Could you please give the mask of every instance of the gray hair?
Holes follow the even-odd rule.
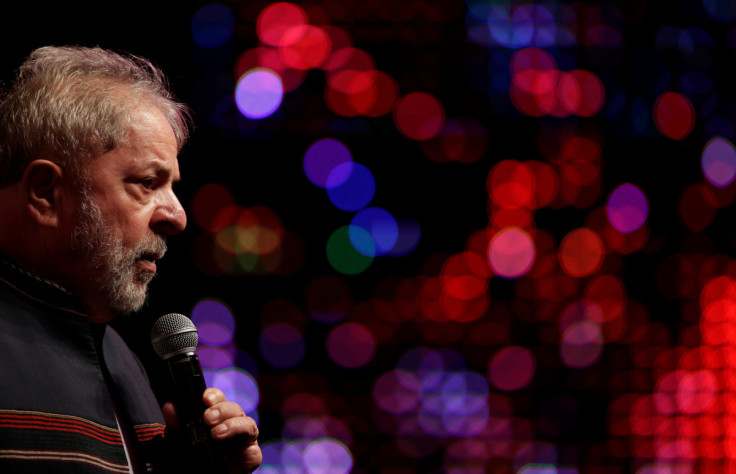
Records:
[[[70,46],[62,47],[47,46],[33,51],[19,69],[16,81],[0,100],[0,186],[19,181],[27,165],[35,159],[50,159],[66,169],[76,179],[84,179],[86,162],[126,143],[129,126],[133,124],[135,110],[142,106],[154,106],[164,114],[172,128],[180,151],[188,138],[191,121],[189,109],[174,99],[163,73],[148,60],[137,56],[119,54],[105,49]]]

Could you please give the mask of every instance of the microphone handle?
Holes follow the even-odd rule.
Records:
[[[206,384],[199,360],[194,352],[173,357],[167,360],[168,373],[176,410],[181,426],[185,432],[187,443],[187,451],[195,459],[191,460],[197,468],[196,474],[227,474],[228,470],[224,455],[212,439],[210,433],[211,427],[204,422],[203,415],[206,408],[202,396],[206,388]]]

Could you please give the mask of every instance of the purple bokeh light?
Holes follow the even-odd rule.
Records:
[[[641,227],[645,223],[648,216],[649,208],[647,197],[637,186],[629,183],[624,183],[612,191],[607,201],[606,210],[609,221],[614,228],[622,233],[630,233],[635,231]]]
[[[261,354],[266,361],[274,367],[283,369],[287,368],[291,368],[299,364],[304,357],[306,350],[306,346],[302,335],[294,326],[280,323],[266,327],[262,332],[260,338],[260,348]]]
[[[259,119],[267,117],[271,115],[278,109],[282,102],[284,93],[283,86],[281,79],[277,73],[269,69],[263,68],[255,68],[243,74],[237,84],[235,91],[235,100],[238,110],[246,117],[252,119]]]
[[[715,137],[706,144],[703,151],[701,159],[701,166],[705,177],[710,183],[719,188],[724,188],[733,182],[736,175],[736,151],[733,144],[729,140],[719,137]]]
[[[337,140],[329,138],[325,138],[317,141],[310,146],[304,155],[303,164],[303,168],[306,175],[310,182],[317,186],[324,188],[328,187],[328,177],[332,186],[336,186],[342,184],[349,177],[352,172],[352,165],[353,159],[350,150],[341,142]],[[333,174],[334,169],[340,165],[347,165],[340,168],[338,173]]]
[[[235,320],[233,315],[229,308],[224,304],[215,300],[207,299],[199,302],[192,311],[191,316],[192,321],[198,329],[199,343],[214,346],[224,346],[231,343],[233,339],[235,328]]]

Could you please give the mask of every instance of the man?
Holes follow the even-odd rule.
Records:
[[[34,51],[21,67],[16,81],[0,102],[0,393],[0,472],[190,472],[176,463],[182,457],[172,450],[177,418],[170,402],[160,409],[138,360],[108,323],[118,316],[139,310],[146,299],[147,285],[156,273],[156,262],[166,252],[166,237],[184,230],[186,215],[171,186],[180,179],[177,156],[188,137],[187,109],[172,98],[158,69],[142,58],[119,55],[99,48],[45,47]],[[250,472],[261,464],[257,425],[237,404],[227,401],[221,391],[209,388],[205,393],[205,418],[217,443],[226,448],[232,472]]]

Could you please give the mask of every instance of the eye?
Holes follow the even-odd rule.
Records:
[[[147,178],[139,180],[139,184],[140,184],[147,189],[151,189],[155,187],[156,179],[154,178]]]

